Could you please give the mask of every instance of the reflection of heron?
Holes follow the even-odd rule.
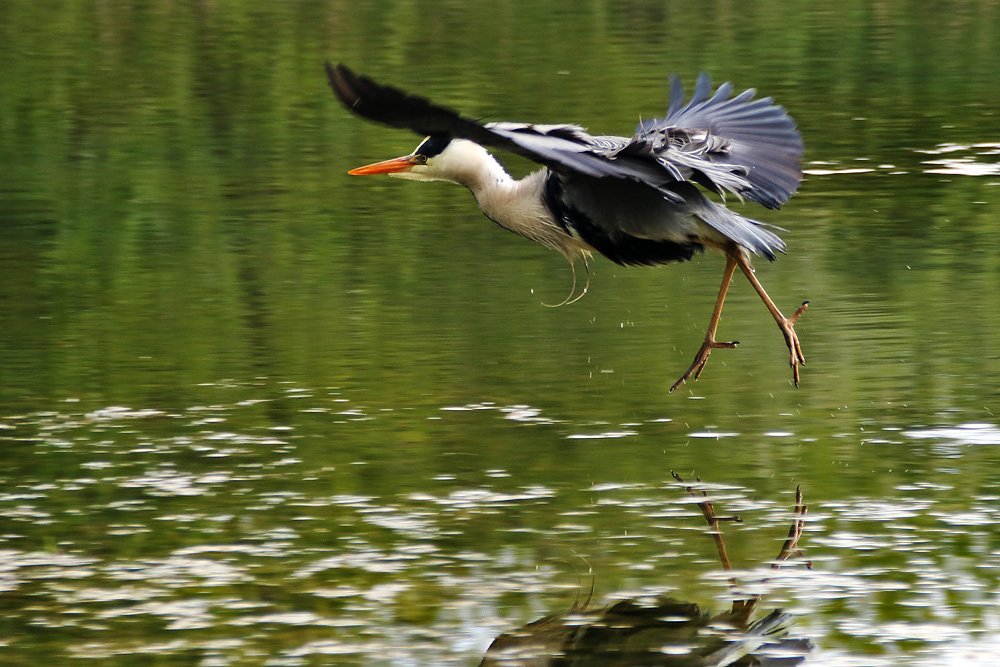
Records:
[[[791,667],[802,662],[810,650],[808,641],[783,637],[790,616],[776,610],[751,624],[750,619],[760,598],[759,594],[748,599],[733,600],[731,611],[713,616],[703,614],[697,604],[661,597],[651,600],[623,600],[604,608],[594,609],[585,604],[575,606],[569,612],[546,617],[496,638],[479,667],[719,667],[726,665],[773,667]],[[776,567],[792,555],[800,555],[798,548],[806,508],[797,489],[795,516],[787,538],[772,567]],[[702,490],[700,506],[715,540],[724,569],[731,570],[718,522],[731,519],[716,516],[713,505]],[[691,487],[686,487],[690,494],[700,497]]]
[[[754,89],[731,98],[732,86],[726,82],[712,95],[708,76],[700,75],[690,101],[684,106],[680,81],[672,77],[670,106],[665,118],[641,121],[633,137],[591,136],[577,125],[536,125],[510,122],[478,123],[427,100],[375,82],[346,68],[325,65],[334,93],[348,109],[367,119],[429,135],[411,154],[352,170],[357,175],[386,174],[410,179],[451,181],[468,187],[486,216],[502,227],[561,253],[572,263],[597,251],[621,265],[656,265],[687,260],[707,246],[726,255],[726,268],[705,338],[691,366],[671,388],[700,375],[713,349],[738,345],[714,340],[729,283],[738,267],[753,286],[784,334],[796,385],[804,358],[794,327],[806,304],[788,318],[780,312],[755,276],[749,260],[750,252],[773,260],[786,246],[771,229],[708,199],[695,184],[722,196],[728,193],[775,209],[787,201],[801,181],[802,140],[790,116],[768,98],[753,100]],[[546,168],[514,181],[483,146],[505,149],[541,164]]]

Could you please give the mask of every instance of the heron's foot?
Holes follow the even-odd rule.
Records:
[[[808,308],[809,302],[807,301],[800,306],[792,316],[779,321],[778,323],[790,352],[790,365],[793,371],[793,381],[797,388],[800,379],[799,370],[799,366],[805,364],[805,360],[798,337],[794,329],[794,325],[799,318]]]
[[[734,348],[739,345],[739,341],[727,342],[718,342],[709,337],[706,337],[695,357],[694,361],[687,371],[673,384],[669,391],[672,392],[682,384],[693,376],[696,381],[699,378],[707,362],[712,349],[719,348]],[[794,330],[792,329],[792,334],[794,337]]]

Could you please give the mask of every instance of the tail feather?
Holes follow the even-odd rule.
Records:
[[[786,248],[784,241],[775,233],[771,231],[766,224],[741,215],[723,206],[718,205],[706,199],[695,215],[703,222],[756,255],[765,257],[770,261],[775,261],[778,253],[784,253]]]

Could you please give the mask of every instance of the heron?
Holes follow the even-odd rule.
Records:
[[[334,94],[350,112],[371,121],[414,132],[425,137],[410,154],[350,170],[350,175],[385,175],[420,181],[448,181],[468,188],[486,217],[503,228],[562,254],[573,265],[581,259],[588,271],[593,252],[623,266],[654,266],[686,261],[706,248],[721,253],[727,262],[705,336],[692,364],[670,388],[671,393],[690,378],[699,379],[714,348],[734,348],[740,343],[715,340],[723,305],[737,267],[742,272],[777,323],[788,349],[795,387],[805,360],[794,326],[809,304],[807,300],[789,317],[784,316],[756,277],[751,255],[774,261],[786,248],[777,228],[742,215],[725,206],[726,194],[776,210],[796,192],[802,178],[803,139],[789,113],[768,97],[755,99],[755,88],[733,96],[733,84],[726,82],[713,91],[709,75],[700,73],[687,104],[679,77],[671,74],[669,105],[665,117],[641,120],[632,136],[592,135],[579,125],[512,122],[483,122],[355,72],[343,64],[324,64]],[[520,179],[513,179],[486,147],[508,151],[540,164],[542,168]],[[576,290],[575,272],[569,302]]]

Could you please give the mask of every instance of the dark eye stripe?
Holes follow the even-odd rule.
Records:
[[[417,148],[414,152],[419,155],[423,155],[427,158],[431,158],[440,154],[447,146],[451,141],[451,137],[438,137],[432,136],[425,139]]]

